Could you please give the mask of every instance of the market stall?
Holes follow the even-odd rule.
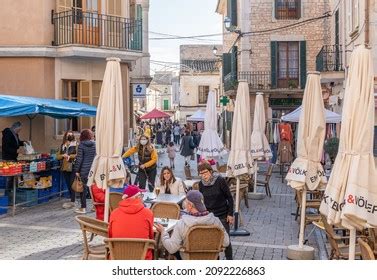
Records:
[[[9,203],[9,199],[5,194],[5,189],[7,188],[8,180],[13,180],[13,190],[9,193],[12,197],[11,202],[13,216],[17,206],[30,206],[45,202],[54,197],[59,196],[63,193],[60,172],[60,162],[56,159],[55,154],[40,154],[30,150],[18,155],[17,161],[0,161],[0,215],[7,213]],[[96,107],[85,104],[71,101],[19,96],[4,95],[0,95],[0,117],[10,117],[26,115],[31,119],[38,114],[49,116],[55,118],[91,117],[95,117],[96,113]]]

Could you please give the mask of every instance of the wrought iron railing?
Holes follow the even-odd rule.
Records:
[[[129,50],[142,51],[142,21],[114,16],[81,11],[81,10],[75,9],[53,14],[54,34],[54,38],[53,45],[59,46],[62,45],[69,45],[73,44],[78,45],[105,47]]]
[[[321,49],[319,53],[317,54],[316,59],[316,70],[321,72],[336,71],[342,71],[344,70],[342,60],[342,46],[340,45],[326,45],[321,48]]]
[[[238,84],[237,75],[234,73],[230,73],[226,75],[223,80],[224,84],[224,90],[226,91],[234,89],[237,89]]]
[[[250,90],[251,89],[256,90],[260,89],[261,90],[267,89],[271,89],[271,75],[270,71],[252,71],[250,72],[239,72],[238,75],[238,80],[245,80],[248,82]]]

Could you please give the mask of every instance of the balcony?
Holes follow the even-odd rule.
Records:
[[[238,75],[238,80],[245,80],[247,81],[249,85],[249,89],[254,90],[262,90],[271,89],[271,72],[269,71],[253,71],[251,72],[239,72]]]
[[[344,71],[342,61],[342,46],[340,45],[326,45],[321,48],[321,49],[319,53],[317,54],[316,59],[316,70],[322,72]]]
[[[236,90],[238,85],[238,80],[235,74],[233,73],[228,73],[224,78],[224,91]]]
[[[90,47],[111,48],[121,50],[142,51],[142,21],[101,14],[86,12],[73,9],[71,10],[53,14],[54,34],[53,46],[76,45]]]

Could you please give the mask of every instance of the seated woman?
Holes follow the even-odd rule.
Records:
[[[167,166],[166,166],[162,168],[161,172],[159,185],[160,191],[160,193],[172,194],[177,195],[185,195],[186,192],[183,183],[180,179],[176,179],[171,168]]]

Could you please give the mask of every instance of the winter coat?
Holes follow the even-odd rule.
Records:
[[[169,186],[170,194],[177,195],[185,195],[186,193],[182,180],[178,179],[175,179],[177,180],[173,183],[170,183]],[[160,189],[160,193],[166,193],[167,189],[165,184],[163,185],[159,185]]]
[[[58,153],[57,154],[57,158],[58,160],[62,160],[62,165],[61,170],[67,172],[72,172],[72,166],[77,154],[77,143],[76,141],[72,141],[67,145],[63,144],[61,145]],[[62,156],[66,154],[69,155],[69,159],[68,161]]]
[[[7,128],[2,131],[3,136],[2,137],[2,159],[5,160],[17,161],[18,154],[17,150],[18,150],[20,146],[24,146],[24,141],[20,141],[18,134],[14,133],[10,128]]]
[[[131,198],[120,201],[118,209],[117,207],[110,215],[109,228],[109,238],[133,238],[154,239],[154,233],[153,229],[154,217],[152,211],[149,209],[144,207],[143,203],[138,199]],[[153,255],[152,250],[148,250],[146,257],[149,260],[153,259]]]
[[[96,219],[104,221],[104,212],[105,194],[105,190],[98,187],[94,184],[91,187],[93,197],[93,201],[97,203],[103,203],[101,204],[97,204],[95,205],[96,213]]]
[[[189,135],[185,135],[181,140],[181,144],[180,149],[181,147],[181,152],[180,154],[185,157],[190,156],[194,154],[194,148],[195,145],[193,141],[193,137]]]
[[[170,159],[174,159],[176,156],[176,151],[174,146],[168,146],[167,149],[168,158]]]
[[[233,216],[233,208],[234,210],[233,202],[233,198],[230,191],[226,181],[223,177],[219,176],[215,173],[213,176],[213,181],[209,185],[205,184],[201,181],[199,183],[199,191],[203,194],[204,200],[205,205],[208,211],[213,212],[216,217]]]
[[[161,240],[164,247],[171,255],[178,251],[184,244],[186,235],[190,228],[196,225],[213,225],[217,226],[223,230],[224,234],[223,247],[227,247],[229,244],[229,237],[222,224],[219,219],[212,214],[214,213],[209,213],[208,215],[202,216],[183,215],[181,219],[177,223],[174,228],[171,238],[165,230],[162,234]],[[183,259],[187,258],[183,253],[182,255]]]
[[[74,173],[80,173],[80,177],[85,181],[88,177],[90,170],[92,164],[96,154],[96,148],[95,143],[96,142],[88,140],[90,141],[84,141],[79,144],[77,152],[76,161],[74,165]]]

